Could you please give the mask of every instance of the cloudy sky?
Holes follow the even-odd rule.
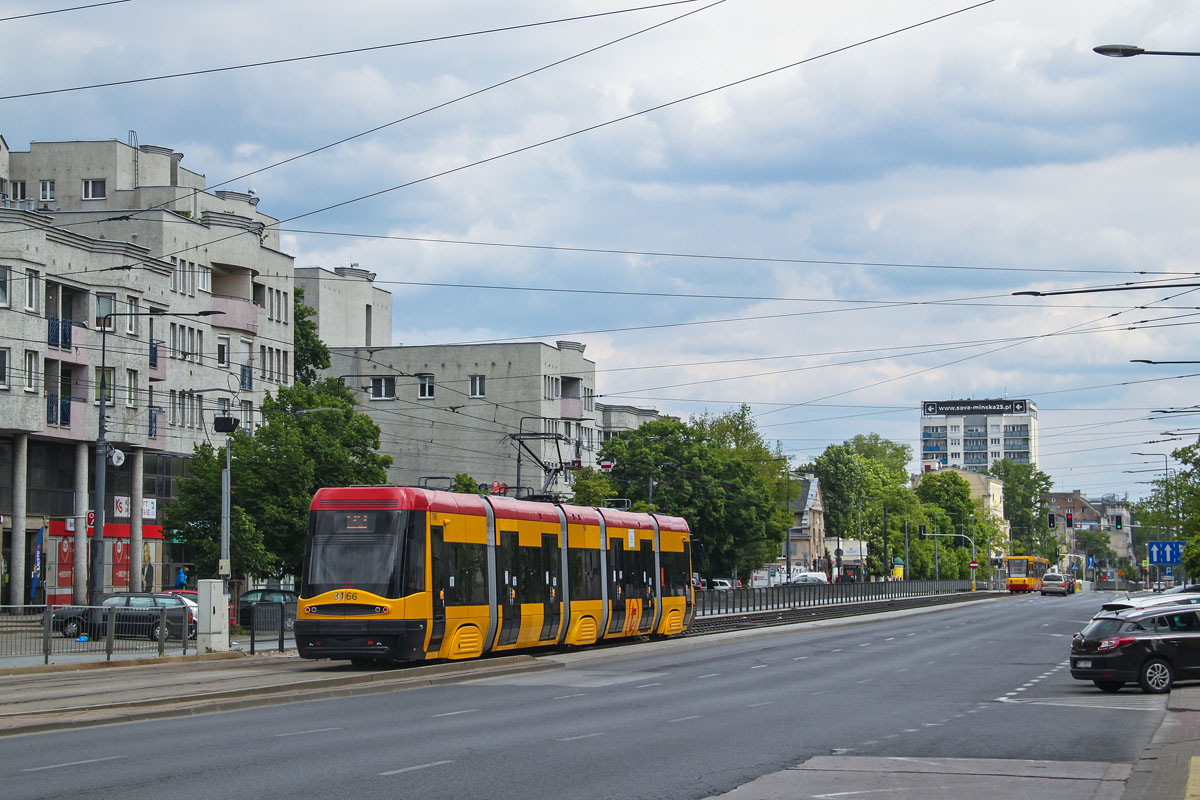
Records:
[[[1200,366],[1131,364],[1131,359],[1196,360],[1200,288],[1183,287],[1048,297],[1013,297],[1015,291],[1197,282],[1200,59],[1158,56],[1111,60],[1091,52],[1099,44],[1126,43],[1159,50],[1200,50],[1200,5],[1167,0],[906,0],[734,0],[683,2],[414,0],[126,2],[25,18],[74,4],[31,0],[6,4],[0,131],[14,151],[34,141],[113,138],[172,147],[213,186],[257,191],[262,211],[283,220],[284,246],[299,266],[360,264],[394,295],[393,342],[411,344],[570,338],[587,344],[603,402],[645,405],[685,417],[749,402],[766,437],[800,462],[855,434],[873,432],[918,446],[920,400],[1030,397],[1040,408],[1042,461],[1059,490],[1140,495],[1162,462],[1170,430],[1194,442],[1200,417],[1152,413],[1197,404]],[[337,52],[341,55],[61,93],[56,90]],[[247,174],[348,138],[356,138],[255,174]]]

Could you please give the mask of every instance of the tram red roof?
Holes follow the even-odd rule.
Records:
[[[502,496],[492,495],[486,499],[492,506],[496,513],[497,517],[508,519],[529,520],[558,523],[560,519],[557,508],[553,503],[523,501]]]
[[[567,518],[568,524],[599,525],[600,521],[600,515],[596,508],[570,505],[562,505],[561,507]]]
[[[637,513],[609,508],[599,508],[599,512],[604,518],[606,526],[640,529],[644,530],[654,528],[650,515],[645,513]]]

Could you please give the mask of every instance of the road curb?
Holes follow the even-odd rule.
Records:
[[[174,656],[149,656],[142,658],[96,661],[85,661],[45,665],[36,665],[20,667],[0,667],[0,677],[34,674],[91,670],[101,670],[110,668],[216,661],[242,658],[250,655],[242,651],[233,651]]]
[[[493,661],[453,662],[420,666],[412,670],[381,672],[338,677],[314,682],[310,690],[292,683],[256,687],[165,699],[157,699],[0,715],[0,737],[92,726],[248,709],[261,706],[390,692],[516,674],[560,669],[565,666],[523,655],[505,657]]]

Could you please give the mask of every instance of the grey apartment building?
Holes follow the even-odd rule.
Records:
[[[540,342],[454,345],[331,348],[331,367],[327,372],[355,390],[359,403],[381,428],[381,452],[393,457],[388,480],[397,485],[447,486],[456,474],[466,473],[480,484],[507,494],[570,493],[570,471],[594,465],[599,442],[595,396],[595,363],[584,356],[585,344],[560,340],[553,345]]]
[[[274,219],[257,211],[258,198],[249,193],[205,190],[205,176],[182,167],[183,154],[167,148],[117,141],[33,142],[27,151],[12,151],[0,137],[0,408],[0,512],[3,516],[0,604],[81,602],[84,598],[99,422],[101,380],[106,388],[106,437],[114,451],[106,463],[104,588],[159,588],[171,556],[158,519],[195,444],[221,441],[211,431],[212,416],[229,412],[251,427],[264,394],[290,382],[292,366],[292,257],[280,251]]]

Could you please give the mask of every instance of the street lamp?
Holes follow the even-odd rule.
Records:
[[[1094,52],[1106,56],[1116,58],[1127,58],[1139,55],[1193,56],[1200,56],[1200,52],[1182,51],[1168,51],[1146,50],[1138,46],[1119,44],[1100,45],[1093,48]]]
[[[146,312],[111,312],[101,317],[102,357],[98,384],[99,396],[99,411],[95,461],[95,490],[93,536],[88,577],[88,604],[97,605],[104,592],[105,523],[107,494],[106,479],[107,463],[110,457],[109,444],[106,437],[107,376],[106,351],[107,333],[114,317],[166,316],[186,317],[209,316],[225,313],[218,310],[209,310],[197,312],[170,312],[154,310]],[[114,450],[112,454],[114,466],[120,466],[124,459],[120,451]]]

